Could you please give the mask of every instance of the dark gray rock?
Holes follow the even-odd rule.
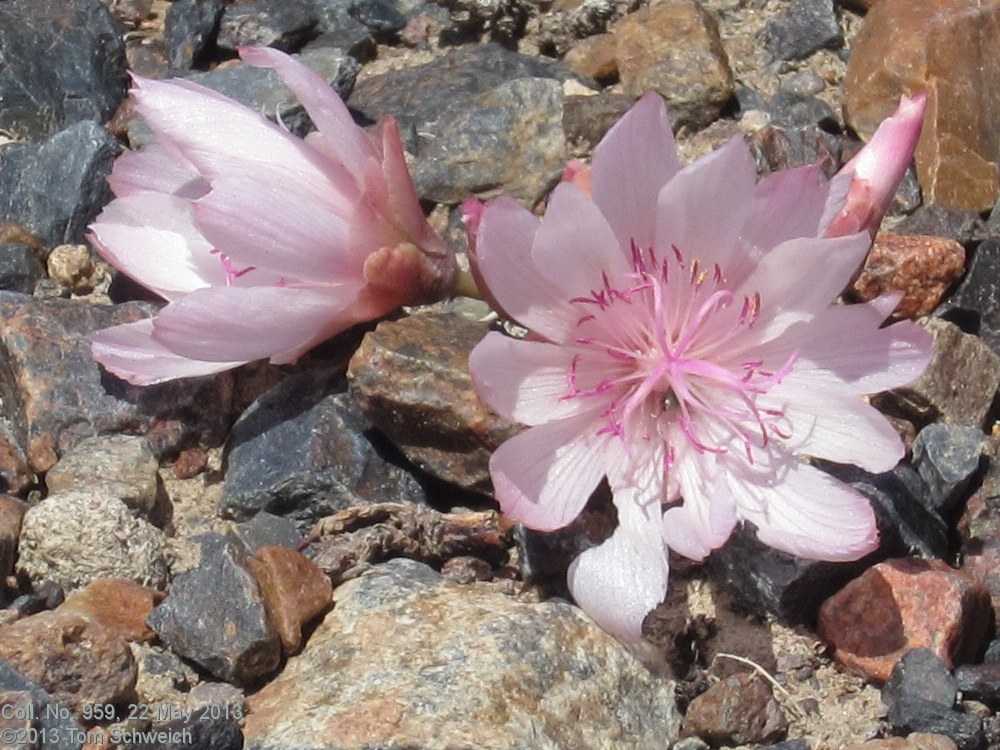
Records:
[[[978,473],[985,460],[983,454],[986,437],[979,428],[934,423],[921,430],[912,446],[912,462],[929,489],[931,504],[944,516],[961,498],[961,493]]]
[[[15,728],[26,729],[30,727],[38,731],[39,741],[37,745],[29,743],[10,743],[8,747],[36,747],[40,750],[77,750],[83,745],[85,731],[82,726],[75,721],[69,711],[58,703],[42,688],[26,678],[5,660],[0,658],[0,693],[8,699],[16,699],[17,705],[32,706],[36,720]]]
[[[1000,639],[995,639],[988,644],[983,659],[984,663],[1000,663]]]
[[[175,0],[171,4],[165,19],[164,35],[167,51],[169,65],[172,70],[183,71],[195,67],[206,50],[214,44],[222,14],[227,0]]]
[[[294,549],[298,547],[304,538],[294,523],[289,519],[266,512],[260,511],[248,521],[234,524],[230,534],[245,547],[251,555],[264,546],[278,546]]]
[[[823,48],[838,48],[843,46],[844,40],[834,8],[832,0],[793,0],[789,8],[768,21],[764,33],[764,41],[772,56],[778,60],[794,60],[804,58]]]
[[[83,120],[107,122],[126,95],[127,81],[124,41],[105,4],[97,0],[8,0],[0,5],[0,129],[18,137],[37,140]]]
[[[373,58],[376,53],[375,35],[372,29],[365,25],[351,14],[351,0],[313,0],[319,19],[317,27],[319,35],[309,43],[308,48],[323,46],[339,48],[361,61]]]
[[[23,618],[44,611],[54,609],[63,603],[65,596],[64,590],[57,582],[49,580],[37,586],[31,591],[17,597],[8,605],[8,609],[13,611]]]
[[[786,127],[818,127],[824,130],[831,131],[839,129],[838,119],[832,108],[824,101],[814,96],[805,96],[784,91],[780,91],[772,100],[769,109],[774,125]]]
[[[964,332],[978,334],[993,351],[1000,354],[1000,284],[996,284],[1000,276],[1000,239],[992,238],[981,243],[971,255],[964,278],[950,298],[942,307],[941,315],[959,326]]]
[[[280,661],[280,641],[269,621],[256,580],[248,569],[248,558],[242,547],[217,534],[207,534],[196,538],[201,546],[201,560],[196,568],[176,576],[165,599],[149,615],[147,622],[163,642],[177,654],[198,664],[220,679],[243,685],[251,683],[276,669]]]
[[[354,0],[349,7],[349,14],[365,26],[375,32],[383,34],[391,34],[401,31],[407,23],[407,18],[394,3],[387,0]]]
[[[96,122],[81,121],[37,144],[13,144],[0,151],[0,221],[10,221],[35,234],[47,248],[64,243],[83,243],[87,226],[112,196],[105,182],[120,148],[116,140]]]
[[[771,172],[819,162],[823,165],[823,171],[827,177],[832,177],[843,163],[843,144],[840,138],[817,127],[784,127],[777,125],[768,125],[753,134],[748,141],[761,171]]]
[[[304,527],[331,513],[361,502],[402,501],[424,502],[424,490],[409,472],[386,460],[369,438],[372,428],[343,389],[342,375],[327,370],[293,375],[262,395],[233,426],[226,445],[226,480],[220,504],[220,514],[243,521],[261,510],[286,516]]]
[[[955,240],[964,245],[981,242],[987,239],[989,230],[975,211],[934,204],[921,206],[893,227],[893,233],[903,235],[921,235],[943,237]]]
[[[298,100],[273,70],[244,65],[193,74],[183,79],[205,86],[239,102],[253,111],[262,113],[274,120],[279,120],[292,132],[300,136],[312,129],[312,124]],[[324,78],[343,99],[350,92],[360,67],[355,59],[341,50],[330,47],[319,47],[304,51],[295,58]],[[153,137],[151,130],[140,118],[129,126],[129,138],[133,147],[148,143]]]
[[[229,5],[224,10],[220,21],[217,42],[220,47],[231,49],[246,46],[267,46],[289,51],[298,50],[312,34],[319,21],[319,16],[313,4],[308,0],[252,0],[251,2]]]
[[[167,737],[176,738],[176,741],[159,741],[135,743],[129,745],[129,750],[244,750],[244,738],[237,719],[221,717],[215,719],[211,715],[212,707],[198,707],[188,720],[179,719],[152,726],[152,732],[165,732]],[[217,706],[219,712],[225,712],[228,706]]]
[[[32,294],[37,282],[46,276],[46,270],[36,251],[26,244],[14,242],[0,244],[0,290],[19,292],[23,294]]]
[[[958,666],[955,670],[955,678],[958,689],[964,698],[971,698],[982,702],[994,708],[1000,707],[1000,664],[996,661],[990,661],[979,664],[968,664]],[[994,641],[991,647],[998,642]]]

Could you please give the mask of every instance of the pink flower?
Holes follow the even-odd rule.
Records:
[[[479,394],[499,413],[530,428],[501,445],[490,462],[495,492],[504,512],[533,529],[554,530],[573,521],[604,477],[611,485],[619,526],[605,543],[581,553],[569,570],[570,587],[578,603],[609,631],[628,639],[638,639],[643,616],[664,598],[668,569],[667,549],[698,560],[725,542],[738,522],[752,523],[761,541],[798,556],[835,561],[856,559],[878,546],[873,512],[864,496],[801,459],[808,456],[855,464],[875,473],[891,469],[905,451],[891,424],[861,396],[902,385],[916,378],[930,360],[931,336],[910,321],[880,329],[898,297],[850,306],[833,304],[870,247],[867,233],[825,239],[824,217],[839,212],[815,165],[771,174],[758,181],[753,158],[741,138],[681,169],[664,108],[660,97],[647,93],[607,135],[593,154],[591,197],[568,181],[557,186],[541,220],[507,198],[489,202],[479,218],[476,254],[479,271],[504,311],[530,331],[523,340],[491,332],[473,351],[469,365]]]
[[[318,130],[301,140],[258,114],[217,93],[183,80],[157,81],[137,77],[133,91],[137,109],[155,133],[155,142],[118,159],[109,181],[116,196],[91,227],[91,240],[103,258],[169,302],[154,318],[103,330],[92,336],[94,358],[113,373],[135,384],[146,384],[218,372],[264,357],[277,364],[292,362],[313,346],[357,323],[375,319],[401,306],[439,299],[450,293],[456,270],[453,255],[425,220],[407,168],[396,123],[386,118],[368,133],[357,126],[339,96],[315,73],[281,52],[261,47],[240,52],[250,65],[274,68],[306,108]]]

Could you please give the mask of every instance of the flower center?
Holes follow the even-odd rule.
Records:
[[[698,452],[727,453],[734,444],[742,445],[751,464],[754,448],[764,448],[772,437],[789,438],[779,425],[783,412],[761,406],[758,398],[780,382],[792,369],[795,355],[775,369],[768,369],[764,361],[746,356],[752,345],[748,336],[760,319],[763,302],[756,291],[745,294],[738,308],[721,266],[703,267],[697,258],[688,261],[676,246],[661,260],[652,247],[644,251],[632,243],[632,271],[616,281],[602,274],[602,287],[570,301],[586,313],[577,320],[576,352],[567,376],[569,390],[562,398],[599,398],[604,401],[602,433],[615,434],[627,442],[637,439],[650,440],[655,436],[668,442],[668,464],[674,454],[673,442],[682,438]]]

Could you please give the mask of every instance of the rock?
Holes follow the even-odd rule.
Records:
[[[69,300],[35,300],[11,293],[0,293],[0,353],[7,365],[0,370],[0,393],[4,394],[2,412],[11,429],[0,432],[0,474],[10,487],[27,485],[31,472],[47,472],[64,452],[82,438],[109,432],[145,434],[155,456],[163,456],[187,444],[218,445],[229,423],[232,398],[232,376],[227,373],[211,377],[185,380],[149,387],[133,386],[102,372],[92,358],[86,335],[101,328],[141,319],[152,309],[146,303],[129,303],[117,306],[100,306]]]
[[[944,514],[951,510],[961,498],[961,492],[978,472],[983,461],[983,450],[986,437],[978,428],[943,424],[932,424],[921,430],[913,444],[913,463],[929,488],[933,505]]]
[[[934,348],[931,362],[922,375],[910,385],[873,397],[872,403],[886,412],[922,424],[938,420],[951,424],[975,427],[982,427],[1000,383],[1000,356],[992,351],[979,337],[963,333],[956,325],[941,319],[931,318],[920,323],[934,335]]]
[[[194,68],[209,47],[213,44],[218,31],[220,19],[226,4],[225,0],[173,0],[166,14],[164,32],[170,69],[181,71]]]
[[[122,36],[107,9],[99,0],[8,0],[0,5],[0,58],[5,63],[0,70],[0,131],[31,140],[38,140],[82,121],[107,122],[124,99],[127,87],[126,64]]]
[[[110,704],[123,705],[135,700],[136,664],[124,639],[114,630],[74,613],[43,612],[0,627],[0,656],[27,678],[42,687],[52,698],[71,710],[79,720],[88,706]]]
[[[27,143],[6,146],[0,161],[0,221],[11,221],[21,225],[37,236],[47,248],[60,244],[83,242],[86,228],[112,196],[105,182],[120,148],[114,138],[96,122],[84,121],[69,126],[39,144]],[[0,15],[6,6],[0,4]]]
[[[33,291],[37,282],[44,278],[46,270],[35,250],[25,243],[18,242],[0,243],[0,290],[12,291],[30,295]]]
[[[563,125],[567,140],[572,144],[591,149],[598,144],[607,132],[627,111],[633,103],[632,98],[618,93],[603,92],[596,95],[568,96],[564,98],[563,117]]]
[[[355,0],[349,4],[349,12],[351,16],[373,31],[382,34],[393,34],[399,32],[406,26],[407,17],[394,3],[387,0]]]
[[[230,431],[225,454],[226,479],[220,504],[220,514],[242,521],[263,510],[287,517],[306,526],[329,514],[358,503],[401,498],[423,503],[426,494],[415,478],[383,457],[384,451],[369,440],[371,426],[348,395],[342,392],[342,376],[335,372],[324,370],[293,375],[265,393],[244,413]]]
[[[836,49],[843,46],[844,38],[831,0],[793,0],[788,8],[778,13],[766,23],[764,34],[764,42],[775,60],[796,60],[805,58],[824,48]]]
[[[0,657],[0,706],[12,705],[17,706],[31,705],[34,709],[35,720],[29,726],[15,718],[8,724],[6,719],[0,714],[0,728],[7,728],[19,730],[35,729],[41,736],[44,731],[45,741],[38,744],[39,750],[79,750],[81,745],[79,738],[84,734],[84,729],[56,700],[38,684],[22,674],[4,659]],[[22,742],[21,747],[32,747]],[[12,743],[9,747],[18,747]]]
[[[563,63],[574,73],[583,78],[589,78],[598,81],[606,81],[613,78],[618,74],[617,55],[615,36],[611,33],[602,33],[576,40],[564,56]]]
[[[779,95],[783,94],[800,98],[811,98],[823,92],[827,85],[825,80],[813,70],[805,69],[791,75],[779,83]]]
[[[216,533],[197,537],[202,549],[201,561],[196,568],[176,576],[165,600],[152,612],[147,621],[163,642],[179,655],[195,662],[216,677],[242,685],[251,683],[274,671],[280,662],[280,645],[277,635],[269,622],[258,585],[248,570],[248,560],[241,548]],[[214,623],[207,629],[205,623]]]
[[[116,434],[83,438],[64,453],[46,475],[46,486],[51,494],[75,489],[102,487],[107,494],[120,500],[133,511],[155,522],[157,505],[169,503],[158,477],[158,462],[144,437]]]
[[[997,460],[998,445],[996,437],[990,437],[988,450],[989,464],[980,486],[967,502],[957,525],[958,534],[961,540],[961,569],[986,588],[991,597],[995,618],[1000,618],[1000,464]]]
[[[193,667],[188,665],[177,655],[161,646],[132,643],[131,648],[137,663],[138,676],[136,689],[140,702],[179,705],[188,704],[187,700],[192,684],[198,681],[198,676]]]
[[[957,688],[965,699],[970,698],[981,701],[995,708],[1000,704],[1000,663],[994,662],[960,665],[955,670],[955,677]]]
[[[227,6],[222,14],[219,26],[217,43],[221,47],[234,50],[246,46],[267,46],[289,51],[297,50],[307,39],[320,19],[313,5],[307,0],[251,0],[247,2]]]
[[[467,361],[470,352],[488,331],[485,324],[452,315],[429,313],[381,323],[366,336],[351,361],[348,372],[350,391],[367,417],[415,464],[429,473],[464,488],[489,492],[488,460],[493,450],[521,429],[492,413],[476,396],[468,371]]]
[[[965,277],[944,306],[943,316],[955,323],[968,333],[978,334],[993,351],[1000,355],[1000,289],[995,281],[1000,275],[1000,239],[991,238],[981,243],[972,254]]]
[[[493,89],[471,100],[463,108],[452,107],[447,128],[441,129],[421,148],[413,169],[413,179],[419,195],[435,202],[456,203],[472,195],[488,198],[503,194],[530,204],[538,202],[558,178],[568,158],[566,141],[563,129],[562,88],[556,80],[525,78],[501,83]]]
[[[753,133],[749,139],[749,144],[762,171],[767,172],[777,171],[819,162],[823,167],[824,174],[827,178],[832,177],[842,162],[842,143],[837,137],[816,127],[785,127],[774,125],[767,125]]]
[[[824,603],[819,614],[818,633],[831,646],[835,660],[851,671],[877,682],[888,680],[894,666],[904,654],[916,648],[928,648],[949,667],[969,659],[979,648],[989,622],[989,600],[985,590],[969,578],[940,561],[908,558],[885,561],[871,568]]]
[[[77,589],[101,578],[121,578],[158,589],[165,588],[168,576],[164,537],[161,531],[145,521],[134,517],[123,503],[97,487],[53,494],[26,512],[22,523],[17,570],[34,584],[51,579],[67,590]]]
[[[266,609],[281,641],[283,651],[287,654],[299,653],[304,643],[302,629],[331,606],[332,586],[331,581],[321,569],[298,551],[277,546],[266,546],[256,552],[252,561],[252,570],[257,580]]]
[[[61,586],[54,581],[48,580],[35,586],[33,591],[19,596],[12,601],[6,610],[20,617],[26,617],[40,612],[57,608],[64,600],[64,592]]]
[[[799,94],[779,91],[772,100],[768,109],[771,115],[771,123],[776,126],[793,128],[804,127],[818,127],[825,130],[835,130],[839,127],[837,117],[833,110],[827,103],[815,96],[804,96]]]
[[[250,109],[282,123],[293,133],[302,136],[312,128],[311,121],[298,100],[273,70],[243,64],[185,76],[184,80],[194,82],[233,99]],[[325,79],[340,96],[345,97],[351,90],[360,67],[356,60],[339,49],[320,47],[304,51],[294,57]],[[137,118],[129,126],[128,132],[131,145],[137,147],[153,140],[153,133],[143,120]]]
[[[233,524],[229,533],[230,537],[240,542],[252,556],[261,548],[267,546],[279,546],[296,550],[304,538],[292,520],[262,511],[255,514],[249,521]]]
[[[487,747],[497,750],[530,747],[606,749],[621,747],[667,747],[677,737],[678,720],[670,682],[653,676],[619,644],[568,603],[557,601],[530,603],[507,596],[486,585],[461,586],[449,583],[423,564],[398,558],[342,585],[335,591],[335,607],[313,634],[303,653],[290,659],[282,673],[250,698],[244,730],[248,746],[261,750],[294,747],[346,750],[377,746],[442,750],[447,747]]]
[[[940,205],[922,205],[911,214],[903,219],[893,227],[893,233],[901,235],[921,235],[950,238],[964,245],[981,242],[989,238],[989,230],[976,212]]]
[[[754,674],[740,673],[728,677],[712,685],[708,690],[692,700],[684,717],[683,730],[686,734],[696,735],[714,745],[738,745],[763,743],[781,739],[788,730],[788,722],[784,712],[773,696],[770,685]]]
[[[915,732],[906,737],[894,737],[863,742],[853,743],[843,746],[842,750],[957,750],[956,743],[943,735]]]
[[[0,582],[13,573],[23,517],[28,507],[27,503],[15,497],[0,494]],[[4,590],[4,584],[0,583],[0,593]]]
[[[962,275],[965,269],[965,250],[957,241],[939,237],[901,235],[879,231],[859,276],[851,285],[851,289],[861,301],[868,301],[888,292],[901,291],[904,295],[895,312],[898,317],[915,318],[930,314],[940,303],[945,294]]]
[[[994,135],[1000,127],[1000,100],[992,84],[1000,73],[998,59],[989,52],[1000,44],[1000,3],[995,0],[937,0],[916,5],[905,0],[883,0],[872,6],[853,42],[844,88],[844,116],[853,129],[866,138],[870,137],[878,123],[894,111],[903,92],[927,91],[929,97],[928,112],[916,153],[916,163],[925,202],[983,211],[992,207],[998,196],[997,162],[1000,157],[1000,145]]]
[[[893,726],[901,727],[910,706],[917,702],[928,702],[936,704],[947,710],[954,708],[958,690],[956,680],[942,660],[927,648],[917,648],[905,654],[896,665],[882,690],[882,697],[888,708],[888,719]]]
[[[313,0],[319,19],[316,31],[320,34],[309,44],[309,48],[328,47],[340,49],[360,61],[366,61],[376,57],[376,45],[373,31],[350,14],[350,0]]]
[[[118,579],[97,579],[83,588],[71,593],[57,611],[76,614],[98,623],[117,633],[127,641],[149,642],[156,636],[146,623],[147,616],[164,597],[162,592],[144,587],[130,581]]]
[[[636,99],[648,90],[657,90],[667,101],[674,128],[700,129],[715,121],[734,93],[734,78],[719,35],[716,19],[695,0],[668,0],[660,4],[640,9],[624,17],[612,30],[616,43],[616,55],[621,82],[626,93]]]

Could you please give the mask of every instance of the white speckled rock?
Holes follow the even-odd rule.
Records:
[[[336,589],[334,609],[313,634],[302,654],[289,660],[283,673],[251,698],[245,730],[247,750],[287,748],[341,750],[381,747],[456,750],[460,748],[583,750],[666,748],[677,738],[679,722],[672,682],[650,674],[622,645],[599,629],[580,610],[563,601],[523,602],[488,587],[454,585],[423,564],[395,559]]]

